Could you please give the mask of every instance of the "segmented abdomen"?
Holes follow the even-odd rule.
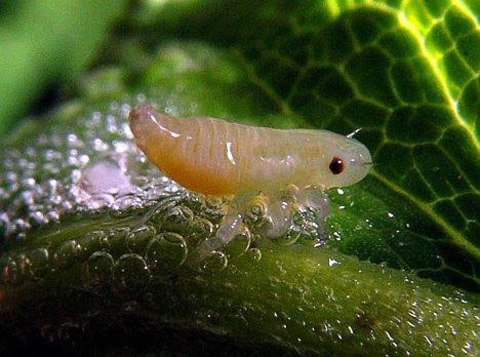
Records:
[[[174,119],[176,127],[181,134],[181,140],[173,140],[172,149],[178,161],[182,162],[181,175],[172,174],[172,178],[185,187],[196,191],[208,194],[236,194],[240,188],[242,167],[245,154],[244,149],[246,145],[239,145],[240,141],[248,136],[248,128],[244,126],[208,118],[195,119]]]
[[[294,132],[249,126],[227,122],[223,120],[208,118],[179,119],[157,113],[153,108],[143,105],[130,113],[130,123],[138,145],[146,154],[148,158],[168,176],[186,188],[206,194],[223,195],[236,194],[242,190],[265,188],[265,184],[275,185],[275,182],[295,175],[295,166],[299,160],[290,144],[300,141],[293,138]]]

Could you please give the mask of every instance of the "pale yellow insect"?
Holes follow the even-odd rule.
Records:
[[[149,105],[141,105],[129,114],[130,126],[137,144],[151,162],[172,179],[186,188],[208,195],[235,195],[231,210],[217,233],[217,237],[223,243],[228,242],[241,224],[245,203],[259,192],[271,198],[278,196],[278,192],[292,186],[297,188],[297,195],[303,203],[323,205],[328,211],[328,202],[324,196],[301,195],[305,189],[312,186],[321,189],[351,185],[363,179],[369,171],[371,164],[371,157],[367,148],[354,139],[324,130],[310,130],[298,129],[286,130],[249,126],[211,118],[200,118],[180,119],[161,114]],[[286,217],[273,217],[274,232],[283,231],[277,227],[289,220],[288,214],[282,213]],[[278,200],[270,199],[273,203],[278,204]]]

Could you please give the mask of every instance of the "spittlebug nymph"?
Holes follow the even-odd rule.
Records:
[[[174,181],[186,188],[206,195],[225,196],[234,196],[227,214],[216,234],[207,244],[214,249],[229,242],[240,231],[249,201],[260,193],[267,198],[271,226],[266,234],[272,236],[283,234],[289,225],[291,211],[282,208],[281,193],[288,189],[298,205],[315,206],[328,213],[328,201],[325,195],[311,188],[325,189],[351,185],[363,179],[369,171],[372,157],[366,147],[354,139],[324,130],[291,129],[287,130],[249,126],[212,118],[199,118],[181,119],[161,114],[149,105],[139,105],[129,116],[130,126],[137,144],[151,162]]]

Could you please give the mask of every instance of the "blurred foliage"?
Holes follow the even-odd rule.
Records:
[[[328,222],[331,248],[376,263],[386,262],[390,267],[412,271],[421,277],[427,277],[475,291],[480,289],[480,199],[478,193],[480,173],[478,120],[480,111],[479,100],[480,33],[478,24],[479,4],[476,0],[455,1],[234,1],[140,1],[101,47],[95,47],[120,5],[88,13],[88,28],[97,35],[71,37],[68,17],[57,15],[57,21],[69,25],[60,31],[66,42],[59,42],[56,33],[44,42],[28,34],[18,33],[36,43],[47,43],[41,50],[22,50],[21,41],[11,40],[19,49],[0,53],[0,91],[9,95],[1,98],[0,115],[1,119],[19,118],[45,83],[62,78],[72,81],[87,67],[88,58],[96,57],[95,65],[103,68],[81,76],[77,83],[79,96],[78,105],[94,109],[127,94],[145,93],[150,98],[161,97],[164,92],[177,93],[174,99],[160,103],[163,107],[184,108],[194,103],[196,113],[269,126],[326,128],[344,134],[363,128],[356,137],[373,152],[375,165],[372,175],[358,185],[330,192],[334,211]],[[284,264],[286,273],[274,285],[287,287],[285,292],[278,288],[279,306],[262,306],[248,315],[249,327],[256,326],[267,313],[277,309],[287,311],[298,302],[287,290],[295,286],[318,287],[312,280],[338,291],[349,291],[348,281],[358,281],[369,286],[356,301],[370,301],[375,287],[385,293],[387,310],[406,323],[407,296],[418,294],[420,301],[455,300],[453,290],[430,286],[428,281],[415,280],[421,287],[416,292],[399,283],[407,276],[387,270],[393,281],[383,280],[381,271],[374,266],[339,255],[341,275],[321,278],[313,268],[301,264],[310,258],[326,264],[333,251],[316,252],[276,247],[271,254]],[[239,291],[251,291],[240,298],[259,307],[254,294],[266,292],[257,286],[272,284],[262,274],[239,263],[247,274],[232,270],[206,280],[218,289],[212,295],[198,287],[204,297],[218,294],[231,302],[230,297],[220,286],[231,284]],[[12,19],[0,24],[0,33],[11,23],[23,23],[21,9],[35,6],[22,3],[12,14]],[[266,258],[257,263],[272,275],[276,274],[276,260],[267,254]],[[231,326],[227,316],[217,324],[237,337],[242,331]],[[402,323],[396,335],[404,346],[409,344],[409,338]],[[316,290],[306,293],[307,300],[321,305],[328,297],[316,297]],[[320,320],[333,311],[323,306],[317,316],[311,311],[311,318]],[[471,328],[467,323],[451,320],[446,323],[459,328]],[[371,351],[391,353],[390,347],[376,345]],[[274,336],[280,336],[279,323],[270,321]],[[342,300],[347,316],[356,307]],[[290,347],[299,348],[292,336],[284,337]],[[205,309],[224,311],[210,300]],[[199,277],[184,274],[184,282],[190,282]],[[443,316],[432,304],[426,311]],[[389,333],[393,327],[380,324],[380,330]],[[23,138],[38,130],[24,128]],[[373,273],[355,275],[360,268]],[[71,120],[75,117],[71,112],[64,115]],[[44,58],[40,61],[28,61],[27,58]],[[5,65],[5,53],[12,55]],[[295,325],[300,335],[306,331]],[[302,274],[309,281],[300,283]],[[101,12],[105,18],[97,23]],[[187,307],[189,299],[181,300]]]
[[[13,126],[24,116],[29,114],[28,109],[45,94],[49,87],[68,87],[85,70],[94,57],[99,46],[106,38],[109,30],[126,8],[126,0],[101,1],[89,0],[45,0],[43,1],[8,1],[0,6],[0,94],[0,133]],[[39,107],[45,103],[38,103]]]

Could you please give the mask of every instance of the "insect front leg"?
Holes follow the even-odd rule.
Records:
[[[246,229],[244,223],[245,214],[248,204],[248,203],[255,194],[253,193],[244,193],[236,196],[229,204],[227,209],[227,213],[220,224],[215,236],[209,238],[202,243],[199,249],[200,257],[203,258],[211,252],[223,247],[232,241],[236,236],[240,234]]]
[[[264,231],[264,235],[270,238],[278,238],[287,232],[290,228],[292,224],[292,216],[295,206],[294,204],[296,195],[299,188],[294,185],[289,185],[283,189],[275,191],[274,190],[265,193],[267,200],[267,208],[265,213],[268,219],[269,223]]]
[[[324,227],[326,218],[331,212],[330,203],[327,195],[320,188],[312,186],[304,189],[296,193],[296,199],[299,206],[303,206],[304,209],[309,209],[314,212],[316,217],[315,221],[320,228]]]

